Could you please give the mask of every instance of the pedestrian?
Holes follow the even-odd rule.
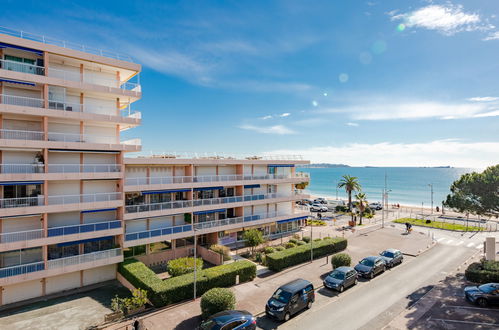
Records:
[[[436,206],[436,212],[438,213],[440,211],[439,206]]]
[[[136,318],[135,318],[133,323],[132,325],[132,329],[135,330],[139,330],[140,328],[140,323],[138,319]]]
[[[322,218],[322,214],[320,213],[318,213],[318,219],[321,220]]]

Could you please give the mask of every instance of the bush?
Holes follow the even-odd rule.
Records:
[[[293,239],[299,240],[300,239],[300,235],[296,233],[294,234],[293,234],[292,238],[293,236]]]
[[[331,262],[333,269],[343,266],[350,266],[351,264],[351,258],[348,254],[344,253],[339,253],[337,254],[332,256],[331,261]]]
[[[309,243],[310,243],[311,239],[310,237],[306,236],[305,235],[302,239],[304,242]]]
[[[262,261],[262,253],[260,252],[256,252],[255,257],[255,261],[261,263]]]
[[[296,247],[296,244],[295,244],[291,242],[287,242],[285,245],[285,248],[288,249]]]
[[[348,207],[346,206],[339,205],[335,207],[335,211],[338,212],[348,212]]]
[[[275,249],[277,251],[282,251],[286,249],[282,246],[276,246]]]
[[[472,282],[480,283],[499,282],[499,261],[489,261],[481,260],[483,261],[470,264],[466,270],[465,275],[466,279]]]
[[[194,258],[190,257],[184,257],[182,258],[175,259],[168,261],[167,266],[167,270],[169,274],[173,277],[183,275],[194,271]],[[197,258],[196,262],[196,266],[197,270],[201,270],[203,266],[203,258]]]
[[[265,247],[264,252],[265,254],[269,254],[275,252],[275,249],[272,247]]]
[[[226,288],[212,288],[202,295],[200,305],[201,305],[202,317],[205,319],[212,315],[222,311],[231,310],[235,308],[236,299],[234,293],[230,290]]]
[[[288,241],[289,242],[290,242],[296,245],[298,241],[298,239],[295,239],[293,238]]]
[[[132,293],[132,298],[121,298],[116,295],[111,302],[111,309],[115,312],[121,312],[125,315],[134,310],[142,307],[146,304],[147,300],[147,292],[142,289],[135,289]]]
[[[297,246],[308,244],[305,242],[300,240],[298,241],[297,241],[296,245],[299,245]]]
[[[318,238],[314,239],[314,242],[317,242],[323,240],[321,238]]]
[[[215,245],[211,245],[209,249],[223,256],[223,260],[226,261],[227,261],[232,259],[230,255],[230,250],[227,246],[216,244]]]
[[[194,277],[192,273],[187,274],[162,280],[151,270],[141,262],[131,258],[119,264],[119,272],[123,276],[134,286],[145,290],[152,304],[157,307],[163,306],[192,298]],[[197,274],[196,292],[198,296],[215,287],[228,287],[236,284],[236,278],[239,274],[239,283],[251,281],[256,277],[256,265],[252,262],[243,260],[223,265],[201,270]]]
[[[266,262],[269,269],[276,271],[280,271],[285,268],[299,264],[310,260],[310,252],[311,244],[306,244],[281,251],[275,252],[266,256]],[[327,255],[333,254],[337,252],[342,251],[347,247],[347,240],[342,238],[334,238],[313,243],[314,258],[318,258]]]

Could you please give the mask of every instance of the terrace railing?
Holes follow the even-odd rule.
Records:
[[[45,73],[45,68],[43,67],[32,64],[13,61],[7,60],[1,60],[0,58],[0,69],[18,72],[25,73],[40,75],[44,75]]]
[[[61,268],[69,266],[81,264],[106,259],[108,259],[122,255],[122,251],[120,247],[115,249],[113,249],[84,254],[68,257],[48,260],[47,265],[47,269],[52,269]]]

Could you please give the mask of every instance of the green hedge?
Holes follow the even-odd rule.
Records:
[[[201,298],[200,305],[202,312],[202,318],[205,319],[212,315],[222,311],[231,310],[235,309],[236,301],[235,295],[230,289],[224,288],[213,288],[204,293]]]
[[[162,280],[151,270],[141,262],[135,259],[128,259],[119,265],[119,271],[131,284],[148,292],[148,296],[151,303],[157,307],[162,306],[193,298],[193,289],[194,273],[187,274]],[[237,275],[239,275],[239,282],[247,282],[253,280],[256,276],[256,265],[249,261],[243,260],[223,265],[201,270],[197,273],[196,290],[198,297],[211,288],[220,287],[227,287],[235,285]]]
[[[499,282],[499,261],[481,261],[483,262],[478,262],[470,264],[466,270],[465,275],[466,279],[473,282],[480,283]]]
[[[182,258],[172,259],[167,262],[167,270],[170,275],[174,277],[183,275],[194,271],[194,257],[184,257]],[[203,267],[203,258],[196,258],[196,266],[197,270],[201,270]]]
[[[331,262],[333,269],[344,266],[350,266],[351,264],[351,258],[348,254],[344,253],[339,253],[332,256],[331,261]]]
[[[267,256],[266,261],[268,268],[274,271],[280,271],[285,268],[299,264],[310,260],[310,244],[307,244],[272,253]],[[313,250],[314,258],[318,258],[327,255],[333,254],[337,252],[342,251],[347,248],[347,240],[342,238],[336,238],[332,239],[327,239],[320,241],[313,242]]]

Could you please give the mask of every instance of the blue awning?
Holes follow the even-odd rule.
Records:
[[[21,185],[40,184],[42,184],[45,182],[41,181],[10,181],[8,182],[0,182],[0,186]]]
[[[191,190],[189,189],[177,189],[175,190],[162,190],[146,191],[142,191],[142,194],[146,195],[149,194],[153,194],[168,193],[185,192],[187,192]]]
[[[295,165],[293,164],[269,164],[268,167],[295,167]]]
[[[39,50],[29,48],[15,45],[5,43],[1,43],[0,41],[0,48],[11,48],[26,51],[34,53],[40,56],[44,55],[43,54],[43,52]]]
[[[115,211],[118,209],[116,208],[107,208],[109,209],[105,209],[89,210],[81,211],[81,213],[89,213],[102,212],[111,211]]]
[[[260,188],[260,184],[255,184],[253,185],[244,185],[244,188]]]
[[[106,240],[114,238],[114,236],[107,236],[105,237],[100,237],[89,239],[84,240],[76,241],[61,243],[57,244],[58,247],[61,247],[73,245],[86,243],[90,242]]]
[[[223,187],[205,187],[201,188],[194,188],[194,191],[201,191],[216,190],[220,190],[225,188]]]
[[[294,218],[278,221],[277,222],[278,224],[290,222],[295,221],[307,219],[307,217],[297,217],[299,218]]]
[[[0,82],[4,82],[16,84],[19,84],[32,86],[36,86],[36,84],[35,83],[19,81],[6,79],[0,79]]]
[[[193,212],[194,215],[209,214],[211,213],[224,212],[227,210],[225,209],[218,209],[214,210],[202,211],[197,212]]]

